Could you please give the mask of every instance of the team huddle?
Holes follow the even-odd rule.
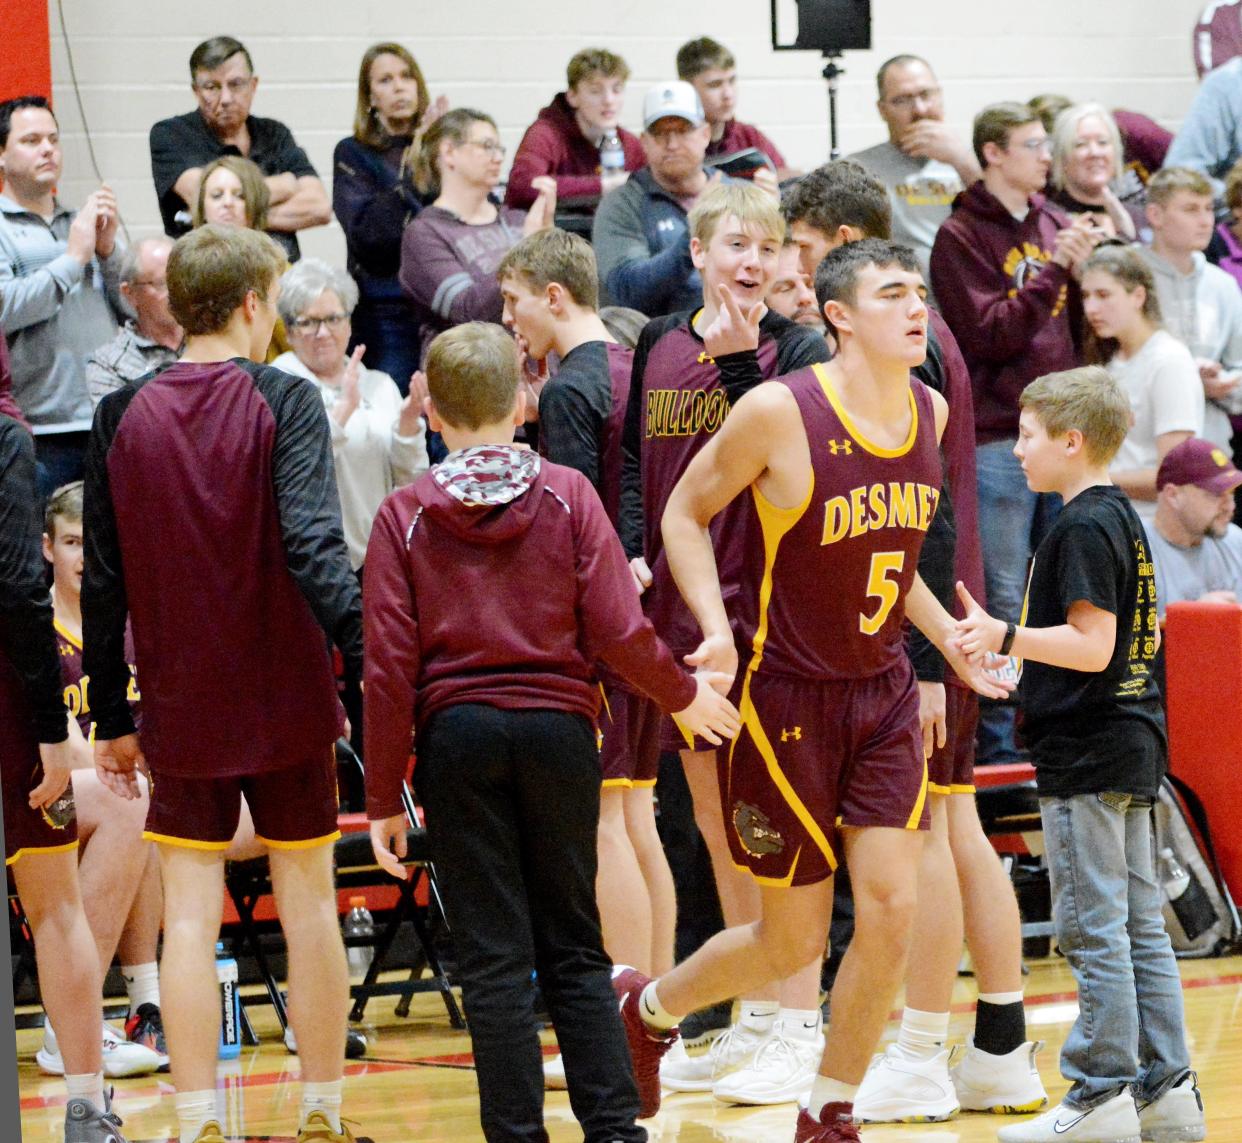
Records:
[[[84,484],[83,669],[90,675],[97,766],[114,793],[137,798],[151,776],[147,834],[158,843],[165,889],[163,1007],[182,1143],[224,1143],[214,1101],[217,1001],[212,963],[224,857],[245,802],[267,850],[290,955],[290,1009],[303,1063],[298,1143],[355,1141],[341,1114],[347,980],[331,875],[337,811],[331,746],[342,730],[328,643],[364,685],[367,810],[377,862],[400,877],[407,838],[401,791],[412,753],[471,1030],[483,1129],[488,1140],[542,1139],[544,1072],[534,1016],[536,975],[562,1053],[548,1083],[565,1086],[587,1141],[642,1141],[662,1090],[737,1090],[737,1064],[777,1041],[793,1068],[763,1070],[737,1102],[798,1102],[797,1143],[856,1141],[860,1123],[1038,1111],[1047,1102],[1023,1020],[1016,906],[971,807],[972,693],[1003,700],[1020,670],[1059,907],[1094,908],[1132,971],[1125,982],[1102,979],[1090,937],[1059,931],[1083,1010],[1061,1058],[1072,1089],[1058,1107],[1000,1128],[1003,1141],[1203,1139],[1202,1105],[1185,1045],[1179,984],[1144,850],[1149,788],[1164,769],[1163,717],[1151,672],[1158,635],[1131,650],[1131,630],[1158,630],[1141,525],[1107,469],[1127,431],[1129,406],[1114,380],[1095,367],[1048,375],[1024,390],[1017,453],[1032,491],[1059,493],[1067,505],[1034,561],[1022,625],[992,619],[978,603],[977,541],[965,483],[973,478],[955,443],[973,419],[952,339],[931,314],[918,258],[850,218],[824,226],[821,210],[873,194],[859,168],[834,163],[808,176],[784,211],[764,190],[730,181],[703,194],[687,218],[702,303],[645,325],[631,353],[599,321],[595,259],[587,242],[551,227],[523,237],[499,265],[506,327],[471,321],[437,335],[425,356],[423,411],[448,456],[380,507],[358,585],[344,541],[323,404],[308,382],[259,364],[271,338],[283,255],[263,233],[206,225],[176,242],[168,261],[169,302],[188,339],[180,361],[102,399],[94,420]],[[39,813],[67,782],[62,688],[39,558],[28,438],[0,421],[5,717],[2,721],[7,854],[36,931],[45,998],[60,1035],[71,1086],[67,1141],[122,1139],[99,1073],[99,968],[72,985],[50,962],[81,938],[80,915],[46,922],[39,902],[74,900],[71,838]],[[661,750],[680,752],[728,926],[674,966],[666,868],[650,855],[653,785]],[[970,869],[996,916],[967,930],[981,985],[975,1035],[952,1076],[944,1043]],[[850,870],[856,922],[822,1028],[818,998],[837,868]],[[765,305],[786,242],[787,219],[827,333]],[[677,1026],[692,1013],[735,998],[740,1015],[706,1052],[688,1052]],[[604,823],[618,814],[632,863],[625,885],[609,887]],[[902,982],[908,1000],[898,1044],[872,1059]],[[141,735],[129,713],[128,621],[143,695]],[[893,1077],[913,1070],[941,1093],[912,1104]],[[615,894],[637,894],[638,928],[621,936]],[[513,444],[538,400],[538,449]],[[1096,763],[1086,787],[1073,764],[1079,754]],[[557,371],[534,383],[534,364],[552,358]],[[917,921],[927,945],[907,958]],[[1108,759],[1133,763],[1120,785]]]

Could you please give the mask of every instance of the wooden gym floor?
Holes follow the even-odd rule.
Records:
[[[374,1000],[368,1009],[369,1058],[346,1065],[345,1114],[362,1125],[355,1129],[381,1143],[480,1143],[476,1091],[467,1034],[452,1031],[436,996],[419,996],[407,1021],[393,1016],[394,999]],[[1234,1143],[1242,1138],[1242,956],[1224,959],[1181,963],[1190,1043],[1205,1100],[1210,1140]],[[270,1008],[250,1008],[263,1042],[220,1070],[219,1084],[227,1093],[226,1135],[235,1140],[289,1141],[295,1126],[298,1064],[279,1041]],[[647,1124],[652,1143],[784,1143],[792,1138],[793,1107],[734,1109],[715,1102],[709,1094],[667,1095],[660,1115]],[[1074,984],[1062,961],[1055,958],[1032,963],[1026,987],[1030,1037],[1048,1042],[1038,1061],[1051,1097],[1056,1099],[1067,1086],[1058,1074],[1057,1051],[1076,1012]],[[33,1059],[42,1033],[24,1030],[17,1034],[24,1143],[42,1143],[62,1138],[64,1082],[41,1074]],[[176,1138],[175,1109],[167,1076],[116,1080],[117,1109],[125,1120],[125,1136],[134,1143],[161,1143]],[[1009,1119],[966,1114],[949,1123],[864,1128],[863,1138],[879,1143],[978,1143],[995,1140],[996,1129]],[[564,1093],[549,1093],[546,1114],[552,1143],[582,1140]],[[970,1032],[973,985],[962,981],[956,992],[952,1032],[958,1040]]]

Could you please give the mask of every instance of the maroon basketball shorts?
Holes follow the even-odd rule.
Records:
[[[763,884],[787,886],[816,883],[831,875],[837,865],[836,826],[927,829],[927,772],[922,752],[917,685],[908,659],[900,666],[874,677],[852,680],[813,680],[753,671],[747,673],[738,705],[744,725],[718,768],[722,804],[733,861]]]
[[[212,778],[188,777],[155,773],[151,785],[151,801],[144,836],[147,840],[183,847],[224,851],[237,831],[243,794],[250,809],[257,839],[276,849],[304,849],[336,840],[340,835],[337,828],[338,798],[334,750],[325,747],[320,760],[262,774]]]
[[[977,696],[973,690],[947,681],[946,686],[946,742],[944,747],[937,747],[928,762],[929,789],[935,794],[966,794],[974,792],[974,768],[976,737],[979,709]]]
[[[42,771],[39,761],[38,745],[33,734],[19,742],[5,734],[0,745],[6,747],[0,784],[3,796],[3,818],[6,865],[11,865],[25,855],[36,853],[52,853],[77,849],[76,821],[70,818],[63,827],[56,826],[51,816],[41,808],[31,808],[28,802],[29,791],[42,780]]]
[[[645,696],[609,684],[604,686],[604,700],[597,723],[601,734],[600,758],[603,786],[625,788],[654,786],[657,778],[660,749],[660,729],[664,716],[656,704]]]

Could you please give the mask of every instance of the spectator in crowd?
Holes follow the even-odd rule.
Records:
[[[1169,450],[1190,436],[1203,433],[1204,395],[1197,368],[1188,348],[1161,327],[1161,308],[1151,271],[1137,249],[1108,245],[1096,251],[1083,266],[1082,281],[1083,308],[1089,332],[1086,349],[1088,360],[1106,366],[1128,398],[1132,414],[1130,428],[1110,467],[1111,481],[1126,492],[1142,520],[1150,519],[1155,511],[1157,468]]]
[[[276,120],[251,116],[250,109],[258,84],[249,51],[234,37],[218,36],[200,43],[190,56],[189,67],[198,110],[156,122],[149,135],[153,178],[166,233],[174,237],[189,229],[188,212],[198,198],[205,167],[214,159],[226,154],[251,158],[263,173],[271,201],[265,228],[280,242],[291,262],[300,256],[297,231],[330,222],[331,212],[328,197],[304,150],[298,146],[287,126]]]
[[[725,46],[708,37],[701,37],[683,44],[677,52],[676,61],[679,80],[692,84],[700,99],[704,115],[712,131],[706,153],[710,157],[725,156],[750,148],[758,149],[766,155],[781,179],[791,174],[781,153],[771,141],[755,126],[737,121],[735,117],[737,75],[735,57]]]
[[[1156,477],[1157,497],[1155,514],[1145,525],[1155,572],[1159,619],[1163,622],[1169,602],[1192,600],[1236,603],[1242,600],[1242,530],[1232,522],[1235,491],[1242,486],[1242,474],[1223,452],[1200,438],[1189,438],[1170,450],[1162,460]]]
[[[1146,200],[1145,188],[1151,177],[1164,163],[1173,135],[1146,115],[1122,109],[1114,109],[1111,113],[1121,140],[1120,181],[1119,198],[1127,205],[1141,208]],[[1074,101],[1062,94],[1046,93],[1032,97],[1028,104],[1039,116],[1050,136],[1054,133],[1056,119],[1061,113],[1074,105]]]
[[[1050,165],[1050,144],[1041,120],[1026,104],[1004,103],[986,107],[974,120],[973,145],[983,176],[959,198],[950,217],[940,228],[932,251],[931,272],[942,313],[960,347],[971,375],[975,413],[980,528],[988,603],[994,613],[1016,622],[1021,609],[1029,559],[1057,504],[1050,496],[1031,492],[1012,450],[1017,437],[1019,393],[1037,376],[1075,366],[1080,358],[1075,334],[1078,294],[1073,275],[1097,242],[1087,217],[1072,222],[1042,197]],[[981,765],[1017,758],[1012,705],[982,705],[978,761]]]
[[[165,268],[173,242],[165,236],[155,236],[141,240],[125,252],[120,267],[120,293],[134,314],[108,343],[99,347],[86,359],[85,374],[92,407],[107,393],[175,360],[183,344],[183,331],[169,310]]]
[[[1146,222],[1139,207],[1120,201],[1122,142],[1115,121],[1105,108],[1097,103],[1084,103],[1068,107],[1057,116],[1052,133],[1052,162],[1048,200],[1064,209],[1073,218],[1084,214],[1105,234],[1128,241],[1136,241]]]
[[[892,239],[912,247],[918,256],[925,280],[930,281],[929,266],[931,250],[938,228],[949,216],[952,202],[962,190],[980,178],[980,166],[969,145],[945,123],[943,91],[929,64],[918,56],[902,54],[883,63],[877,73],[878,98],[876,106],[889,131],[888,140],[853,155],[852,159],[881,181],[888,190],[892,206]]]
[[[1231,455],[1231,414],[1242,413],[1242,295],[1229,273],[1207,262],[1202,252],[1212,237],[1214,222],[1211,185],[1199,171],[1169,167],[1157,173],[1149,184],[1147,214],[1152,233],[1152,246],[1141,250],[1153,274],[1165,325],[1171,334],[1186,345],[1197,362],[1207,400],[1202,435],[1227,454]]]
[[[444,95],[432,102],[421,69],[410,52],[399,43],[383,42],[366,49],[360,67],[353,134],[338,143],[334,153],[333,210],[347,238],[347,270],[358,284],[360,295],[353,321],[355,342],[366,346],[362,364],[390,375],[403,395],[408,392],[410,374],[419,366],[418,325],[403,296],[398,278],[402,234],[409,221],[424,205],[413,184],[408,154],[419,131],[424,130],[448,107]]]
[[[1205,252],[1207,260],[1225,270],[1242,289],[1242,159],[1229,172],[1225,180],[1224,205],[1227,212],[1226,218],[1217,225],[1214,235]]]
[[[59,201],[55,192],[63,174],[58,124],[45,98],[24,95],[0,104],[0,218],[0,326],[8,342],[14,398],[35,431],[40,493],[45,497],[56,487],[80,477],[91,408],[85,377],[86,356],[115,335],[122,304],[118,287],[122,251],[117,240],[118,217],[115,196],[106,184],[88,196],[80,209],[74,212]]]
[[[1166,155],[1165,166],[1190,168],[1209,177],[1213,193],[1218,197],[1223,193],[1223,178],[1242,155],[1242,58],[1235,58],[1205,76]]]
[[[423,356],[436,333],[472,319],[499,323],[504,305],[495,272],[505,253],[523,236],[554,224],[557,188],[551,178],[540,179],[538,198],[528,213],[498,205],[492,194],[499,181],[504,152],[494,120],[483,112],[459,107],[440,116],[421,137],[415,174],[417,185],[434,199],[405,229],[401,248],[400,283],[420,323]]]
[[[1242,3],[1237,0],[1207,0],[1192,33],[1192,52],[1199,79],[1203,79],[1207,73],[1242,54]]]
[[[208,163],[200,180],[191,216],[192,225],[197,228],[207,223],[266,230],[270,201],[270,192],[261,171],[255,163],[241,156],[227,155]]]
[[[765,297],[765,304],[771,309],[797,323],[819,330],[824,330],[824,323],[815,294],[813,277],[802,269],[799,248],[796,242],[787,234],[782,245],[775,274]]]
[[[641,141],[619,125],[630,68],[622,57],[606,49],[593,48],[580,51],[568,62],[566,91],[558,93],[524,134],[512,163],[505,196],[506,206],[528,209],[540,193],[533,180],[547,176],[555,180],[558,201],[573,199],[593,200],[625,184],[629,173],[642,167],[646,161]],[[604,143],[615,137],[623,148],[623,168],[604,170],[601,151]]]
[[[661,316],[696,304],[701,298],[701,279],[691,260],[687,213],[712,182],[702,165],[711,132],[695,89],[686,82],[671,82],[653,87],[644,98],[642,141],[649,165],[631,176],[624,187],[603,199],[596,214],[592,236],[603,290],[616,304],[637,309],[650,316]]]
[[[362,566],[374,516],[381,502],[395,488],[409,483],[428,467],[423,419],[412,397],[402,398],[392,377],[362,365],[365,346],[358,345],[351,356],[345,353],[351,337],[351,316],[359,299],[359,288],[348,274],[319,259],[306,259],[288,270],[281,279],[279,310],[293,348],[273,361],[275,367],[313,382],[324,402],[332,435],[332,449],[345,538],[355,572]]]

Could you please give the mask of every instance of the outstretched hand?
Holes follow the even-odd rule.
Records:
[[[1006,628],[1004,621],[991,616],[973,599],[963,582],[957,581],[956,590],[965,612],[964,618],[957,623],[953,641],[970,663],[982,663],[986,654],[999,652],[1005,636]]]
[[[684,662],[699,674],[705,674],[710,676],[721,675],[727,680],[721,693],[727,693],[737,672],[738,660],[736,645],[731,635],[706,637],[694,652],[684,657]]]
[[[744,312],[728,288],[723,285],[717,288],[718,311],[714,319],[704,332],[703,336],[705,351],[714,358],[749,350],[756,350],[759,343],[759,326],[765,311],[765,304],[760,300]]]
[[[741,725],[739,713],[724,695],[732,681],[731,676],[718,672],[697,672],[695,678],[697,695],[688,707],[674,714],[676,721],[689,733],[702,738],[713,745],[721,745],[724,738],[733,739],[738,734]]]

